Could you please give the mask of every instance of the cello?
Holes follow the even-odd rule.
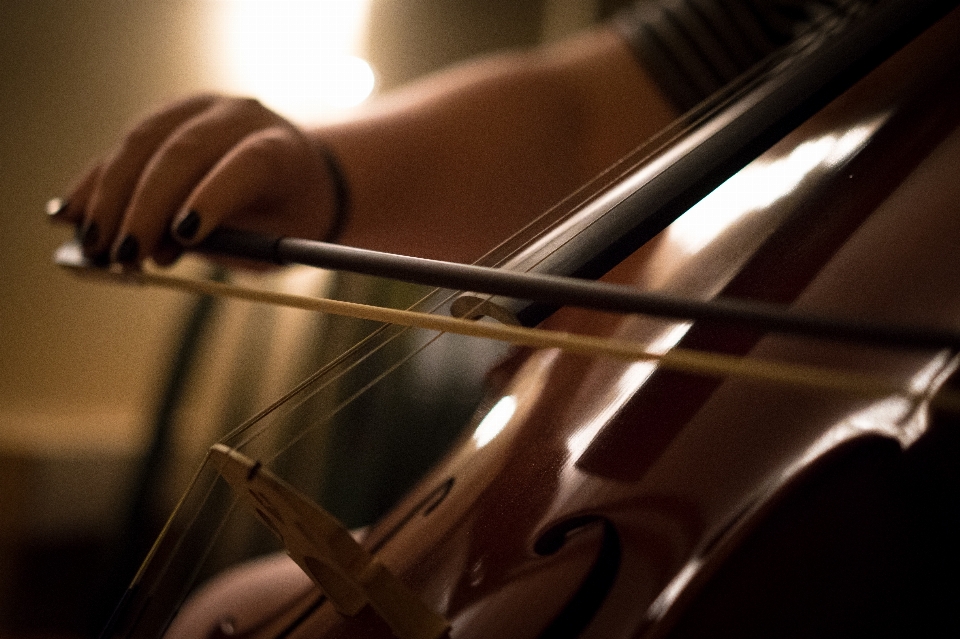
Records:
[[[626,337],[655,353],[687,348],[893,379],[905,392],[883,395],[825,390],[814,373],[808,383],[786,385],[775,379],[705,376],[646,361],[609,360],[551,349],[518,351],[495,373],[493,385],[459,446],[366,535],[361,545],[443,622],[439,635],[532,637],[850,635],[922,631],[925,623],[949,621],[950,590],[940,588],[955,562],[956,415],[936,400],[949,389],[957,363],[954,348],[907,349],[758,332],[748,327],[561,308],[543,323],[547,328],[582,327],[600,337]],[[957,162],[957,15],[955,11],[644,242],[605,276],[605,280],[697,299],[752,298],[826,315],[951,326],[959,309],[957,186],[950,170]],[[197,593],[177,616],[170,612],[158,585],[196,571],[181,555],[192,542],[183,520],[191,520],[195,498],[218,497],[223,485],[204,482],[188,496],[132,587],[129,601],[106,636],[375,637],[401,634],[370,603],[345,614],[331,593],[272,560],[227,575]],[[227,442],[268,466],[290,447],[248,427]],[[277,516],[265,506],[261,517],[275,525]]]

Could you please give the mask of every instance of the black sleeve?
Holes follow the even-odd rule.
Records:
[[[868,0],[642,0],[615,17],[614,23],[634,50],[639,60],[675,106],[684,111],[697,104],[774,51],[791,42],[805,31],[862,9]]]

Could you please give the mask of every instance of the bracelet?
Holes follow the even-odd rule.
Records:
[[[350,197],[348,186],[342,166],[337,156],[329,146],[321,142],[317,146],[323,157],[333,188],[334,208],[331,226],[323,240],[329,243],[336,243],[342,235],[349,217]]]

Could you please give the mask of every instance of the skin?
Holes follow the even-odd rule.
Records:
[[[164,265],[219,226],[324,240],[332,224],[336,194],[319,145],[324,145],[339,158],[350,193],[349,219],[339,241],[353,246],[455,261],[471,261],[665,126],[677,115],[615,32],[600,28],[550,47],[488,57],[424,79],[359,111],[343,121],[306,131],[252,100],[210,95],[194,97],[167,107],[134,126],[112,154],[81,178],[54,219],[79,226],[88,257],[135,262],[148,258]],[[174,230],[191,210],[201,221],[193,238],[179,237]]]

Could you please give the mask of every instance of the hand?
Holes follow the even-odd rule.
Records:
[[[198,242],[219,224],[252,231],[319,239],[330,225],[336,195],[325,150],[302,130],[254,100],[201,95],[172,105],[141,122],[124,139],[117,150],[81,179],[53,219],[77,224],[85,255],[99,262],[116,261],[132,265],[149,256],[162,265],[174,261],[185,247]]]

